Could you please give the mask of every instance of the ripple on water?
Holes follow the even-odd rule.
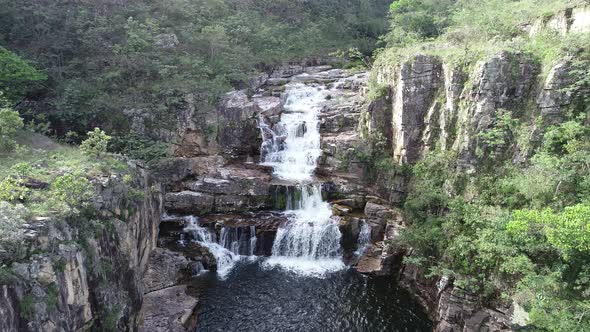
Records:
[[[254,262],[240,262],[225,280],[220,280],[213,274],[203,276],[195,280],[194,285],[201,290],[201,307],[199,311],[197,331],[376,331],[431,331],[431,324],[419,306],[413,301],[406,292],[398,288],[390,279],[365,277],[350,269],[324,274],[322,278],[303,276],[279,269],[264,267],[265,262],[262,260]]]

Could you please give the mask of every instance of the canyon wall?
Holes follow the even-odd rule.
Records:
[[[138,314],[143,298],[143,279],[150,253],[156,246],[160,216],[163,210],[163,197],[161,185],[157,182],[143,169],[131,164],[137,175],[132,181],[136,189],[130,189],[119,176],[94,178],[97,194],[93,201],[97,216],[90,219],[75,216],[68,220],[55,220],[48,218],[38,218],[23,226],[27,228],[25,243],[30,255],[27,260],[13,263],[9,275],[4,275],[0,289],[0,331],[73,331],[89,329],[104,330],[135,330],[139,320]]]
[[[533,150],[539,146],[547,126],[563,122],[568,110],[576,105],[571,90],[566,89],[572,82],[573,57],[569,56],[558,60],[544,74],[541,62],[529,53],[505,50],[488,56],[474,63],[458,65],[439,56],[419,54],[396,60],[379,59],[371,73],[372,83],[379,87],[380,95],[372,100],[362,113],[359,126],[366,142],[382,140],[386,147],[385,156],[393,156],[394,168],[419,162],[430,150],[446,151],[457,156],[457,172],[476,174],[485,168],[494,167],[494,161],[508,161],[518,166],[525,165]],[[452,278],[425,278],[426,271],[407,263],[399,271],[400,282],[416,295],[428,310],[439,331],[511,330],[514,307],[500,305],[495,308],[486,308],[477,302],[477,297],[454,285]],[[542,29],[556,29],[563,34],[587,30],[585,17],[587,9],[579,7],[535,23],[530,33],[537,33]],[[407,191],[409,178],[402,172],[391,171],[391,181],[376,181],[372,189],[390,204],[398,207]],[[522,123],[524,136],[511,138],[510,143],[492,144],[484,138],[505,115]],[[403,255],[411,255],[411,250],[400,253],[393,240],[388,251]],[[561,16],[564,22],[562,27],[550,22],[559,21]],[[446,189],[451,196],[454,191],[450,183]],[[400,225],[404,224],[402,215]]]

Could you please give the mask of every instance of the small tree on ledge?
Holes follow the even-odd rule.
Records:
[[[83,154],[90,156],[99,158],[106,154],[109,141],[113,138],[108,135],[102,130],[98,128],[93,129],[95,130],[87,133],[88,138],[81,143],[80,148]]]

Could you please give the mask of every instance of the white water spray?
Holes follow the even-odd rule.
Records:
[[[217,273],[221,279],[225,279],[231,271],[236,262],[240,260],[240,256],[231,251],[230,251],[220,244],[215,241],[215,235],[208,229],[198,225],[198,217],[193,216],[186,217],[187,224],[184,229],[184,232],[192,235],[192,240],[207,248],[211,254],[215,257],[217,264]]]
[[[355,250],[355,255],[358,256],[362,256],[368,248],[371,243],[371,228],[367,221],[362,221],[361,229],[359,234],[357,243],[358,245],[356,252]]]
[[[265,135],[265,142],[263,143],[264,163],[273,166],[275,177],[291,182],[300,190],[301,198],[296,207],[291,205],[291,199],[287,198],[287,208],[292,210],[287,211],[289,222],[278,229],[272,250],[272,256],[264,262],[266,267],[280,266],[285,269],[304,275],[322,276],[329,272],[345,268],[341,258],[340,241],[341,236],[338,226],[338,220],[332,216],[332,212],[328,203],[322,200],[320,183],[309,184],[313,179],[313,175],[317,165],[317,159],[321,156],[319,125],[319,117],[327,92],[323,87],[315,87],[296,83],[288,85],[286,90],[287,98],[285,110],[272,135]],[[260,127],[263,132],[268,132],[269,127]]]
[[[326,96],[326,90],[322,88],[309,86],[300,83],[288,84],[286,91],[287,99],[285,105],[285,111],[281,116],[281,120],[270,134],[268,127],[261,120],[261,130],[271,139],[265,139],[262,147],[264,164],[274,167],[274,174],[280,179],[300,182],[311,181],[317,164],[317,159],[321,156],[319,125],[320,125],[318,116]]]

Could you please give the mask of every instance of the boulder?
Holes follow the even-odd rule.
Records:
[[[189,270],[189,260],[182,254],[162,248],[157,248],[152,251],[148,264],[148,267],[143,280],[145,288],[144,293],[149,293],[169,287],[178,285],[181,282],[189,278],[191,274]]]
[[[245,91],[241,90],[227,93],[221,102],[217,109],[218,119],[218,125],[217,142],[223,155],[234,160],[245,160],[246,158],[259,155],[261,142],[260,131],[258,124],[258,116],[260,109],[255,103],[251,101]]]
[[[196,327],[196,323],[195,310],[199,299],[187,294],[187,285],[181,285],[162,289],[145,295],[140,315],[140,323],[138,331],[143,332],[193,331]]]

